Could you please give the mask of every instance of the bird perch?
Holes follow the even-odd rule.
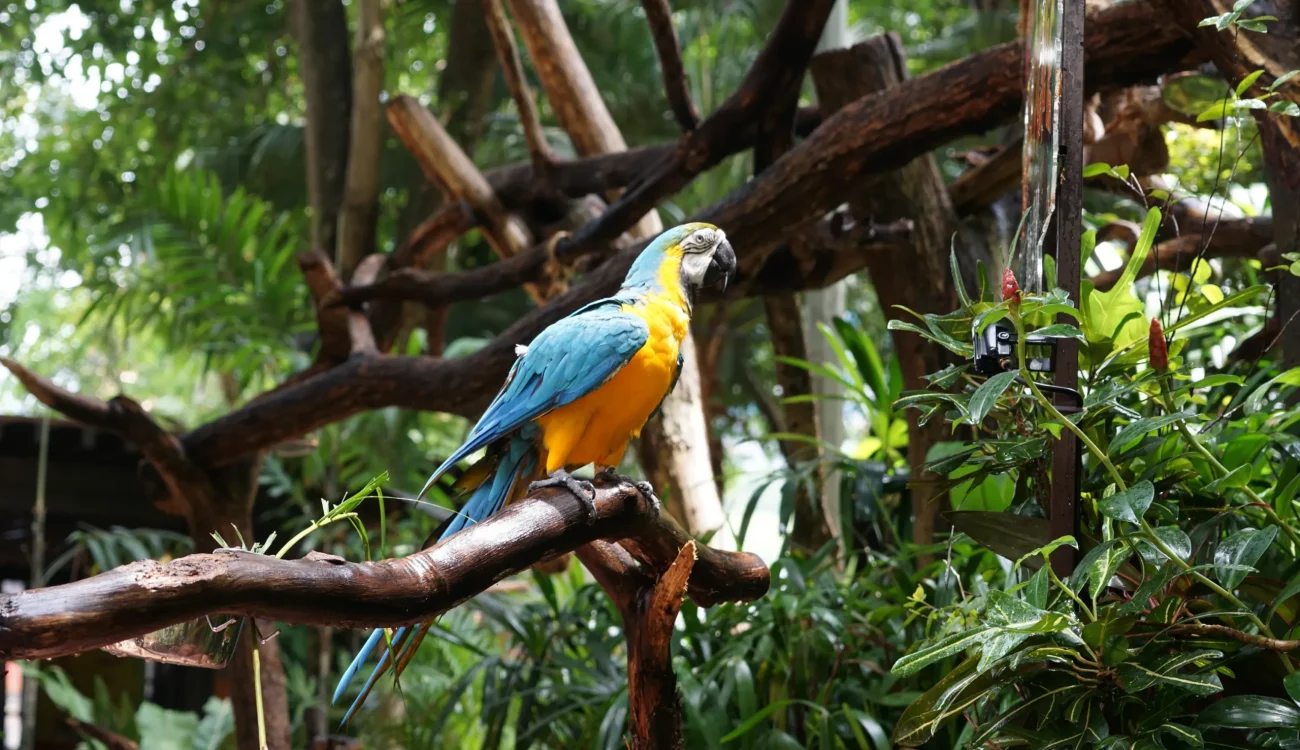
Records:
[[[635,565],[640,579],[657,580],[693,541],[671,517],[658,514],[631,484],[598,484],[597,519],[589,525],[579,501],[563,490],[545,489],[434,546],[404,558],[358,563],[316,553],[299,560],[283,560],[250,552],[222,550],[209,554],[193,554],[166,563],[139,561],[72,583],[0,596],[0,659],[45,659],[94,649],[208,615],[225,614],[271,619],[292,624],[355,627],[394,627],[429,620],[473,597],[504,578],[547,559],[599,540],[618,541],[619,552]],[[769,571],[762,561],[752,553],[719,551],[701,544],[685,590],[698,605],[706,606],[726,601],[747,601],[761,597],[769,587]],[[624,600],[618,578],[599,577],[616,601]]]

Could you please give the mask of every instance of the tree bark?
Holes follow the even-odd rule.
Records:
[[[579,154],[589,156],[626,151],[627,147],[620,130],[605,106],[601,95],[567,28],[556,0],[509,0],[511,11],[516,20],[535,72],[561,125],[568,134]],[[633,234],[640,237],[651,237],[663,230],[657,215],[652,209],[637,222]],[[605,196],[613,199],[616,193]]]
[[[349,122],[352,106],[350,47],[346,12],[341,0],[294,0],[292,21],[299,46],[299,67],[306,98],[305,146],[308,198],[312,213],[312,248],[324,250],[333,258],[337,245],[337,226],[344,193],[344,182],[348,159]]]
[[[957,305],[945,254],[957,225],[956,215],[933,156],[925,154],[894,172],[873,179],[870,188],[850,193],[850,207],[857,216],[884,220],[911,219],[914,226],[912,248],[879,253],[868,259],[867,268],[886,317],[894,319],[904,315],[894,306],[904,306],[919,312],[946,314]],[[843,106],[862,96],[895,87],[908,79],[904,52],[897,34],[874,37],[849,49],[826,53],[814,58],[812,69],[819,100],[830,109]],[[933,498],[936,477],[922,470],[930,447],[946,438],[944,425],[936,421],[924,427],[909,419],[908,459],[912,474],[913,541],[920,545],[930,544],[942,505]],[[942,368],[945,360],[941,349],[908,332],[893,332],[894,350],[899,355],[905,390],[922,389],[926,384],[923,376]]]
[[[597,484],[596,519],[589,523],[586,507],[562,487],[545,489],[409,557],[373,562],[350,563],[336,556],[312,553],[297,561],[231,550],[193,554],[167,562],[137,561],[73,583],[0,596],[0,657],[23,659],[51,658],[101,647],[209,614],[228,614],[276,620],[291,624],[345,627],[394,627],[427,621],[477,595],[499,581],[541,561],[599,539],[612,540],[657,577],[694,541],[670,516],[656,513],[647,499],[632,484]],[[769,570],[756,555],[697,546],[697,558],[685,590],[702,607],[726,601],[750,601],[767,593]],[[276,737],[272,747],[288,747],[288,739]],[[287,713],[272,704],[267,717],[276,711],[287,718]]]
[[[379,172],[382,141],[383,112],[380,97],[384,86],[385,38],[382,0],[358,0],[358,18],[354,59],[355,75],[350,130],[351,143],[348,153],[343,204],[339,222],[339,239],[335,264],[343,279],[350,279],[354,270],[364,257],[375,251],[376,232],[379,215]]]

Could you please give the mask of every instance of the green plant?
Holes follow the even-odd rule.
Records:
[[[1060,290],[995,301],[962,293],[963,308],[946,316],[922,316],[920,326],[898,323],[968,358],[967,338],[999,320],[1011,325],[1020,343],[1005,372],[984,378],[963,364],[931,377],[934,389],[904,394],[899,405],[917,409],[922,420],[939,418],[968,427],[973,436],[961,451],[935,460],[929,468],[948,478],[948,487],[1004,474],[1016,482],[1011,509],[1001,514],[954,512],[949,515],[956,528],[1013,562],[1004,582],[946,605],[918,600],[910,608],[930,625],[930,637],[893,665],[892,673],[903,678],[942,663],[947,673],[908,708],[893,731],[896,744],[921,747],[954,721],[970,728],[970,747],[1107,747],[1292,746],[1300,737],[1300,683],[1285,639],[1296,623],[1300,542],[1293,499],[1300,484],[1299,439],[1290,432],[1300,413],[1281,398],[1300,373],[1291,371],[1263,381],[1230,374],[1191,375],[1180,352],[1198,337],[1198,326],[1266,293],[1262,287],[1248,287],[1211,300],[1205,294],[1166,309],[1167,327],[1146,319],[1145,307],[1134,293],[1137,271],[1151,248],[1162,216],[1152,208],[1120,282],[1103,294],[1085,282],[1078,311]],[[1085,451],[1078,538],[1050,539],[1043,520],[1050,445],[1069,430]],[[1081,343],[1083,410],[1066,416],[1043,391],[1041,377],[1027,369],[1026,334],[1077,339]],[[1061,580],[1046,560],[1060,546],[1077,546],[1083,554],[1072,574]],[[1053,322],[1062,314],[1074,324]]]
[[[221,750],[234,747],[234,712],[229,700],[212,697],[205,703],[202,714],[165,709],[152,702],[144,701],[134,707],[128,694],[122,693],[115,701],[103,680],[96,675],[93,697],[82,694],[58,665],[42,668],[31,665],[24,665],[24,676],[37,681],[49,699],[71,719],[112,733],[136,743],[141,750]],[[94,750],[107,750],[104,742],[78,729],[83,741],[79,747]]]

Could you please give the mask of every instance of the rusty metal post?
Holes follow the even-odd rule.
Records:
[[[1082,187],[1083,151],[1084,0],[1064,0],[1064,12],[1061,20],[1062,38],[1059,167],[1061,176],[1057,195],[1055,256],[1057,269],[1057,285],[1068,293],[1077,305],[1080,299]],[[1050,528],[1053,538],[1076,534],[1079,475],[1079,445],[1073,433],[1063,430],[1061,438],[1053,444]],[[1055,383],[1059,387],[1078,391],[1078,341],[1063,338],[1058,347]],[[1078,556],[1075,548],[1061,547],[1052,554],[1052,566],[1063,577],[1073,570]],[[1059,322],[1073,322],[1060,315]]]

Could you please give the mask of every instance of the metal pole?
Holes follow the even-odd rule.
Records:
[[[1079,303],[1083,152],[1084,0],[1064,0],[1062,23],[1062,40],[1059,160],[1060,180],[1056,203],[1056,246],[1057,284]],[[1050,528],[1053,538],[1068,535],[1076,536],[1079,473],[1077,440],[1071,431],[1062,431],[1061,439],[1053,443]],[[1061,339],[1058,345],[1055,383],[1059,387],[1078,391],[1078,342],[1072,339]],[[1052,555],[1052,567],[1061,577],[1072,571],[1077,559],[1076,549],[1061,546]],[[1062,315],[1057,322],[1071,322]]]

